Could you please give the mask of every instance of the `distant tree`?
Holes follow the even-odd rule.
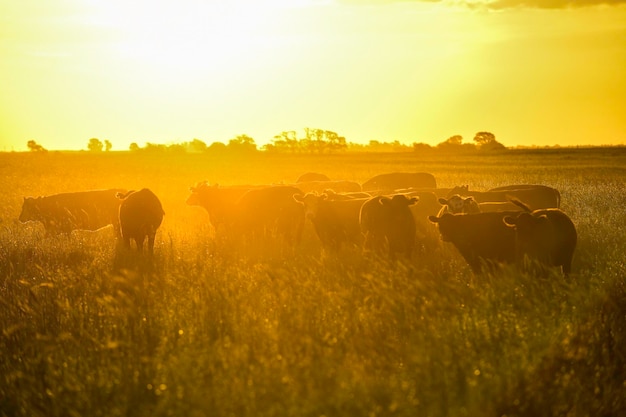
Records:
[[[223,143],[218,141],[219,142],[213,142],[207,149],[208,152],[213,153],[217,153],[224,152],[227,148],[226,144]]]
[[[152,153],[156,153],[166,151],[167,149],[166,145],[162,144],[156,144],[148,142],[147,142],[144,148],[143,149],[148,152]]]
[[[252,138],[244,134],[243,135],[239,135],[235,138],[228,141],[228,149],[233,151],[240,152],[253,152],[257,150],[257,146],[253,138]]]
[[[477,145],[480,150],[495,151],[507,149],[504,145],[497,141],[494,134],[490,132],[485,131],[481,131],[476,133],[473,140],[477,143]]]
[[[207,147],[206,143],[201,140],[194,138],[188,145],[188,150],[191,152],[200,153],[205,152],[207,151]]]
[[[475,150],[475,145],[471,144],[462,144],[463,139],[461,135],[455,135],[442,142],[436,145],[437,149],[448,152],[458,152],[471,150]]]
[[[105,140],[104,143],[105,151],[107,152],[111,150],[112,146],[111,142],[109,140]]]
[[[94,152],[101,152],[103,148],[103,142],[96,138],[91,138],[88,143],[88,150]]]
[[[140,149],[139,145],[135,142],[132,142],[129,147],[129,150],[135,152],[135,151],[139,151]]]
[[[273,144],[264,147],[267,151],[284,152],[289,152],[294,153],[300,151],[299,142],[296,136],[296,131],[283,131],[278,135],[274,136]]]
[[[424,143],[413,143],[413,151],[415,152],[419,152],[428,151],[432,149],[431,145]]]
[[[37,142],[33,140],[29,140],[27,143],[27,148],[28,146],[29,151],[34,152],[47,152],[47,149],[46,149],[42,146],[36,143]]]

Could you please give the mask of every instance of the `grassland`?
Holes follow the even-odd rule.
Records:
[[[0,416],[558,416],[626,416],[626,204],[626,152],[619,148],[581,150],[515,151],[491,155],[386,154],[310,156],[252,155],[244,159],[210,158],[205,155],[141,155],[126,153],[0,154],[0,401]],[[392,171],[427,171],[435,174],[441,187],[466,184],[479,189],[515,183],[541,183],[560,189],[563,209],[572,217],[580,236],[570,281],[556,274],[540,279],[508,268],[492,275],[474,276],[455,250],[442,246],[418,253],[410,264],[392,264],[362,258],[360,252],[346,249],[336,256],[322,256],[316,238],[309,229],[301,246],[289,256],[269,246],[246,256],[216,244],[204,210],[184,205],[189,186],[204,179],[226,185],[291,182],[306,171],[323,172],[335,179],[363,181],[377,173]],[[150,188],[160,197],[167,215],[157,237],[154,260],[119,265],[112,229],[75,233],[70,237],[46,237],[40,225],[17,223],[23,197],[108,187]]]

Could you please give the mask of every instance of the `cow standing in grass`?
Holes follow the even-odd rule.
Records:
[[[302,193],[297,187],[280,185],[248,190],[237,202],[234,208],[233,221],[231,232],[234,237],[243,237],[256,242],[262,242],[267,238],[280,238],[291,246],[300,242],[304,223],[304,208],[294,200],[293,195]]]
[[[235,187],[223,187],[216,184],[210,186],[206,181],[189,188],[191,192],[185,203],[189,205],[203,207],[207,212],[209,216],[209,221],[214,228],[217,234],[221,234],[227,229],[232,226],[237,203],[244,194],[254,187],[247,186]]]
[[[566,277],[570,275],[572,259],[577,242],[577,234],[575,226],[569,217],[562,211],[558,209],[535,210],[531,213],[525,212],[515,215],[507,215],[503,220],[506,225],[515,230],[517,258],[518,262],[524,263],[525,258],[538,262],[543,265],[560,267]]]
[[[98,190],[57,194],[43,197],[25,197],[19,218],[20,222],[38,221],[42,223],[47,234],[53,235],[58,234],[69,234],[74,230],[87,230],[94,231],[109,225],[113,226],[116,237],[120,237],[118,214],[120,202],[115,196],[119,193],[126,193],[124,189],[108,189],[104,190]]]
[[[504,224],[503,219],[508,215],[516,215],[516,212],[489,212],[487,213],[465,214],[444,214],[440,217],[430,215],[429,220],[437,225],[443,241],[452,243],[470,266],[473,272],[478,273],[483,271],[485,267],[505,263],[513,263],[515,259],[515,231]]]
[[[148,239],[148,252],[153,255],[154,244],[156,232],[163,220],[164,212],[161,203],[156,195],[148,189],[145,188],[138,191],[131,191],[125,194],[119,193],[118,197],[121,201],[119,208],[119,221],[123,240],[126,247],[130,249],[131,245],[130,241],[134,240],[138,251],[143,252],[143,244],[146,238]]]
[[[307,219],[311,221],[317,235],[325,249],[337,249],[342,245],[348,244],[359,245],[362,243],[362,236],[359,221],[359,216],[362,204],[368,199],[357,199],[335,200],[329,199],[326,194],[318,195],[314,193],[308,193],[305,195],[295,194],[294,199],[304,207],[305,215]]]
[[[410,259],[416,240],[416,226],[414,217],[409,207],[415,204],[420,200],[416,197],[409,197],[405,195],[395,195],[390,198],[380,196],[374,197],[365,202],[361,208],[360,215],[360,224],[362,232],[365,236],[364,247],[365,251],[383,252],[386,248],[391,259],[395,259],[399,253]]]
[[[435,178],[431,173],[417,172],[394,172],[392,173],[386,173],[377,175],[364,182],[362,185],[362,191],[391,190],[396,190],[412,188],[431,188],[435,189],[437,187]]]
[[[449,195],[458,194],[462,196],[472,196],[476,202],[480,203],[491,202],[507,202],[516,199],[522,202],[533,209],[556,208],[560,207],[560,193],[556,189],[545,186],[526,186],[522,188],[513,188],[505,187],[498,189],[487,191],[470,191],[468,186],[454,187]]]

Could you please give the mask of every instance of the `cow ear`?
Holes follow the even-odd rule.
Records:
[[[413,205],[418,203],[419,201],[419,197],[413,197],[409,199],[409,201],[408,205]]]
[[[539,224],[545,224],[549,222],[549,219],[546,214],[536,217],[538,225]]]
[[[431,215],[427,218],[433,223],[439,223],[440,219],[440,218],[436,216]]]
[[[298,193],[293,195],[293,199],[298,202],[303,203],[304,197],[302,194]]]
[[[503,219],[504,224],[509,227],[514,228],[515,228],[517,224],[517,219],[514,217],[506,215]]]
[[[442,197],[440,197],[439,199],[438,197],[438,202],[443,205],[447,205],[448,204],[448,200]]]

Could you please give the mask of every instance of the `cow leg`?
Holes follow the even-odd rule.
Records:
[[[153,251],[155,239],[155,235],[154,234],[150,234],[148,237],[148,251],[150,255],[153,255]]]

